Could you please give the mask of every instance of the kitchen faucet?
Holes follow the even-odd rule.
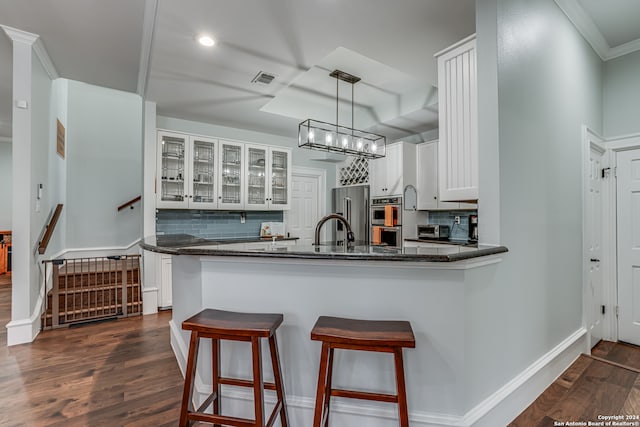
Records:
[[[355,238],[350,225],[346,218],[341,215],[336,213],[332,213],[320,219],[317,224],[315,231],[315,240],[314,245],[320,245],[320,232],[322,227],[327,221],[331,219],[335,219],[343,223],[347,233],[347,242],[354,242]]]

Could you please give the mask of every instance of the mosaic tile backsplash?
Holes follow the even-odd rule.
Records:
[[[262,222],[283,222],[283,211],[245,211],[246,219],[245,224],[241,224],[241,212],[194,210],[169,210],[163,209],[156,212],[156,234],[185,234],[208,239],[218,239],[251,238],[259,236]]]
[[[463,210],[465,211],[429,211],[428,216],[428,224],[448,225],[450,226],[451,234],[450,240],[459,240],[464,241],[468,240],[468,233],[469,215],[477,215],[477,211]],[[460,224],[455,224],[455,216],[460,216]]]

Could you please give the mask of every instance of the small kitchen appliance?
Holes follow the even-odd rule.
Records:
[[[430,224],[425,225],[417,225],[417,231],[418,239],[444,240],[448,240],[450,237],[450,228],[448,225]]]
[[[470,215],[469,218],[469,222],[468,235],[469,241],[473,242],[477,242],[478,240],[478,216],[476,215]]]

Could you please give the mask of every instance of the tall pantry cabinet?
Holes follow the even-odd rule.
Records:
[[[475,34],[436,54],[438,69],[439,127],[438,159],[439,183],[439,195],[441,201],[476,201],[478,197],[478,158],[477,101],[476,46]]]

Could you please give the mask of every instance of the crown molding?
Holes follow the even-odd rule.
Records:
[[[603,61],[605,61],[610,48],[607,42],[589,15],[584,10],[576,0],[555,0],[556,3],[574,25]]]
[[[0,24],[0,25],[7,35],[12,41],[26,44],[33,45],[39,37],[38,35],[21,30],[15,28]]]
[[[33,49],[48,75],[51,80],[54,80],[60,77],[58,72],[49,55],[41,39],[42,38],[38,38],[33,45]]]
[[[49,77],[52,81],[60,77],[39,35],[3,25],[0,25],[10,39],[14,42],[23,43],[31,46],[33,50],[43,66]]]
[[[145,5],[143,25],[142,39],[137,88],[137,93],[145,99],[147,84],[151,59],[151,51],[157,15],[158,0],[145,0]]]
[[[577,1],[578,0],[554,0],[555,2],[595,51],[602,60],[606,61],[640,50],[640,39],[635,40],[615,47],[610,46],[594,22]]]
[[[606,58],[606,60],[609,60],[623,56],[633,52],[640,51],[640,39],[634,40],[610,49]]]

